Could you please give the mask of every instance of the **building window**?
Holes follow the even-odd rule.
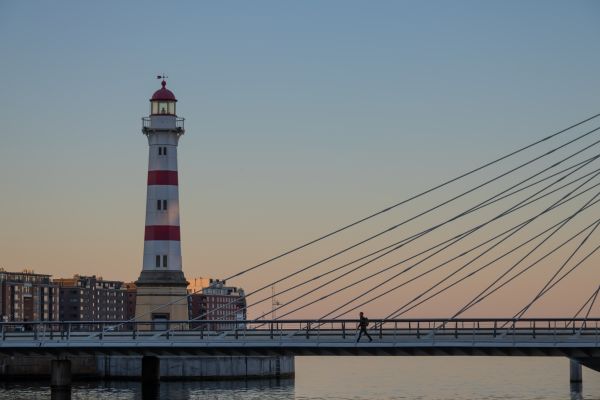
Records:
[[[167,153],[167,147],[163,147],[163,155],[165,155],[166,157]]]
[[[167,266],[167,255],[163,255],[163,267],[166,268],[167,268],[168,264]]]
[[[155,267],[158,268],[160,268],[160,255],[156,255]]]
[[[167,210],[167,200],[162,200],[162,208],[163,210]]]
[[[161,200],[157,200],[157,210],[161,210],[161,204],[162,204]]]
[[[160,146],[159,148],[158,146],[158,154],[164,156],[168,155],[167,154],[167,147]]]

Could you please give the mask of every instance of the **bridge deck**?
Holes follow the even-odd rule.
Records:
[[[357,344],[356,320],[314,321],[202,321],[174,321],[167,327],[158,327],[149,322],[124,323],[120,322],[90,322],[11,324],[6,323],[1,326],[0,353],[25,353],[29,354],[50,353],[76,353],[182,355],[265,355],[277,354],[298,355],[460,355],[600,357],[600,320],[483,320],[452,321],[436,320],[415,320],[373,321],[369,331],[373,339],[372,343],[365,337]]]

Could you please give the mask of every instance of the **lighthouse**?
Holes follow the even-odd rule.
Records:
[[[177,153],[179,139],[184,133],[184,118],[177,117],[176,110],[177,100],[173,92],[166,88],[165,76],[162,76],[161,88],[154,93],[150,100],[150,116],[142,118],[142,132],[147,137],[149,148],[143,263],[141,273],[137,281],[136,315],[139,320],[150,320],[154,323],[144,329],[166,329],[170,321],[181,321],[189,319],[187,298],[187,283],[182,270],[181,244],[179,209]]]

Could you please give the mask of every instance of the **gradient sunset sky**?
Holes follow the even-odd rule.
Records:
[[[141,270],[146,192],[147,142],[141,132],[141,117],[149,114],[149,97],[160,87],[155,75],[165,73],[178,101],[178,114],[186,119],[186,133],[178,146],[183,263],[186,276],[224,277],[419,192],[600,111],[600,3],[596,1],[285,1],[153,2],[0,1],[0,189],[0,266],[12,272],[26,268],[58,277],[96,274],[108,279],[135,280]],[[230,282],[250,290],[337,247],[360,239],[378,226],[350,233],[341,242]],[[600,282],[597,262],[574,280],[578,293],[562,292],[539,313],[573,312]],[[528,298],[517,293],[506,305],[499,300],[484,311],[508,315]],[[449,314],[462,299],[460,294],[422,312],[429,315]],[[388,302],[366,310],[381,317],[402,299],[391,296]],[[399,210],[396,219],[404,218],[411,209]]]

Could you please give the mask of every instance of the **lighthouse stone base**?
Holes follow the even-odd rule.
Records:
[[[136,319],[139,321],[155,321],[155,324],[141,325],[138,326],[138,330],[169,329],[188,329],[188,326],[176,326],[171,323],[167,325],[167,321],[188,321],[189,315],[187,296],[187,287],[188,283],[185,279],[182,271],[142,271],[140,277],[136,283],[137,287],[136,306]],[[164,326],[154,326],[161,323]]]

